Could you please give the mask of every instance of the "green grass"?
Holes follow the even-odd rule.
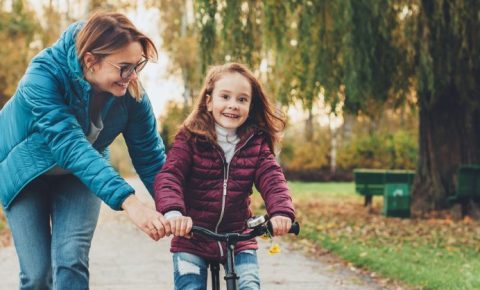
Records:
[[[295,182],[288,182],[289,189],[292,193],[294,199],[300,198],[302,199],[315,198],[320,195],[323,197],[336,197],[355,196],[355,187],[353,182],[340,182],[336,183],[332,182],[313,182],[309,183],[301,182],[293,181]]]
[[[478,252],[468,248],[458,251],[450,252],[446,249],[431,247],[427,245],[417,245],[406,241],[400,244],[385,245],[381,243],[376,244],[374,239],[364,241],[352,240],[348,235],[333,239],[311,228],[302,227],[302,235],[320,244],[323,248],[328,249],[354,265],[378,273],[383,276],[398,280],[421,289],[441,289],[464,290],[480,289],[480,256]]]
[[[373,214],[369,214],[363,206],[363,197],[355,193],[353,183],[314,183],[288,182],[296,207],[297,215],[301,224],[301,236],[326,249],[357,266],[379,274],[383,277],[401,281],[417,289],[457,289],[480,290],[480,221],[453,221],[446,219],[434,219],[428,220],[387,218],[381,215],[382,197],[374,198]]]

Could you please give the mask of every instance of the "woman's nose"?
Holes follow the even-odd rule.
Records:
[[[134,69],[128,78],[129,81],[134,80],[136,80],[138,77],[137,73]]]

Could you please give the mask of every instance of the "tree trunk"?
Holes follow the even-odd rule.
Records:
[[[307,112],[308,114],[307,118],[305,122],[305,137],[307,141],[312,141],[313,137],[313,113],[311,108],[309,108]]]
[[[332,119],[336,117],[333,117],[329,116],[329,125],[331,138],[330,159],[330,170],[332,174],[336,173],[337,164],[336,159],[337,161],[337,148],[338,144],[337,141],[338,129],[336,124],[334,120]]]
[[[356,118],[356,116],[352,114],[345,112],[343,112],[344,122],[341,128],[341,141],[347,143],[351,141],[353,129]]]
[[[455,193],[456,179],[456,173],[460,164],[466,164],[479,163],[480,159],[479,149],[480,129],[480,118],[479,110],[461,101],[454,89],[446,89],[434,96],[435,102],[430,107],[425,100],[431,99],[431,96],[420,96],[419,137],[419,156],[416,175],[412,189],[412,210],[415,215],[422,216],[431,211],[446,209],[450,206],[447,202],[447,198]]]

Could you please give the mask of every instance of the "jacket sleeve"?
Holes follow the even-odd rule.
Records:
[[[192,150],[185,134],[181,132],[176,136],[174,143],[167,156],[167,161],[155,179],[155,199],[156,209],[163,214],[173,210],[178,210],[184,215],[186,215],[186,209],[184,199],[184,192],[186,180],[189,173],[192,162]]]
[[[132,97],[127,100],[132,103],[130,107],[129,117],[127,126],[123,133],[128,149],[133,164],[142,181],[152,196],[152,198],[154,193],[153,186],[155,176],[160,170],[165,162],[165,150],[163,142],[157,130],[155,117],[148,97],[145,93],[140,102],[135,101]]]
[[[275,158],[266,142],[263,142],[261,146],[260,155],[258,160],[257,167],[255,174],[255,185],[262,196],[266,206],[267,212],[270,217],[277,215],[281,215],[289,217],[294,221],[295,219],[295,213],[291,197],[288,188],[285,177],[281,168],[275,159]]]
[[[113,209],[120,210],[123,202],[134,190],[111,166],[92,146],[87,140],[83,131],[74,114],[62,96],[60,86],[54,76],[36,71],[26,75],[18,89],[18,93],[22,95],[23,99],[33,115],[34,128],[42,137],[50,150],[54,160],[61,167],[70,171],[101,199]]]

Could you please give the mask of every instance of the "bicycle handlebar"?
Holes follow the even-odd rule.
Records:
[[[251,239],[255,237],[260,236],[268,232],[273,233],[272,227],[270,221],[265,222],[253,228],[250,232],[242,234],[238,233],[216,233],[203,227],[197,226],[192,226],[191,232],[194,233],[202,234],[214,240],[219,241],[243,241]],[[298,222],[294,222],[291,227],[288,233],[292,233],[293,234],[298,235],[300,231],[300,227]]]
[[[227,289],[238,290],[237,281],[238,277],[235,272],[234,253],[235,246],[238,241],[245,241],[264,234],[273,232],[271,223],[266,216],[261,216],[259,217],[253,217],[247,221],[247,228],[251,229],[251,231],[246,233],[217,233],[199,226],[192,226],[191,233],[193,234],[198,233],[217,241],[226,242],[227,250],[227,257],[225,265],[225,278],[227,285]],[[213,289],[220,289],[218,277],[218,263],[216,269],[217,270],[212,270],[212,284]],[[300,229],[298,222],[293,222],[289,232],[298,236]]]

